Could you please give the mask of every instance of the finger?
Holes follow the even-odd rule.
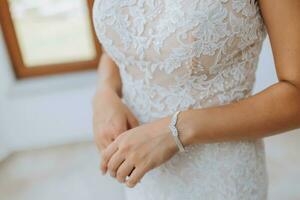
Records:
[[[116,177],[118,181],[122,183],[125,182],[127,176],[131,176],[130,175],[134,168],[134,165],[130,162],[127,160],[125,160],[120,166],[117,171],[116,173]]]
[[[118,153],[121,151],[117,151],[119,152],[114,153],[110,160],[109,161],[107,165],[108,171],[109,171],[111,176],[114,177],[116,177],[116,173],[119,167],[125,159],[126,158],[122,155],[124,154]]]
[[[128,177],[130,177],[135,168],[135,166],[128,175]]]
[[[101,168],[103,174],[105,174],[107,170],[107,165],[113,154],[118,150],[118,146],[114,142],[112,143],[111,144],[107,146],[107,148],[102,151]]]
[[[147,171],[148,171],[147,168],[140,167],[136,167],[133,171],[130,176],[126,181],[126,185],[131,188],[135,186],[139,181],[140,183],[140,181]]]

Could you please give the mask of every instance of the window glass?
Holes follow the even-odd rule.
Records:
[[[9,0],[9,5],[21,52],[25,66],[31,68],[37,66],[91,60],[97,56],[93,38],[93,34],[90,22],[88,6],[86,0]]]

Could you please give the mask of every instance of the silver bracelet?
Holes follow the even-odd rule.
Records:
[[[179,138],[179,136],[178,131],[176,127],[177,117],[180,111],[176,111],[173,115],[171,119],[171,121],[169,125],[170,126],[168,126],[171,131],[171,133],[175,141],[177,146],[178,146],[180,152],[185,152],[185,149]]]

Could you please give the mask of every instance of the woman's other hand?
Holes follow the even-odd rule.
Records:
[[[168,125],[171,118],[167,117],[162,119],[154,121],[154,122],[142,125],[124,132],[104,150],[102,156],[101,169],[104,174],[108,171],[112,177],[116,177],[119,182],[126,183],[128,187],[133,187],[141,180],[145,173],[158,166],[170,159],[178,150],[177,146],[169,131]],[[129,178],[126,180],[127,175]]]
[[[119,135],[125,131],[135,127],[139,125],[139,123],[137,119],[129,109],[122,101],[121,99],[115,91],[109,88],[104,88],[98,91],[94,97],[93,102],[93,124],[94,140],[100,152],[116,139]]]

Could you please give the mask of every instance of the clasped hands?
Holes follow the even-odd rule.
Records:
[[[105,148],[101,152],[102,157],[101,160],[101,169],[103,174],[109,172],[111,176],[116,178],[119,182],[124,183],[129,187],[134,187],[142,178],[147,172],[165,162],[173,156],[178,150],[176,144],[169,131],[168,126],[171,117],[166,117],[150,123],[137,126],[123,132],[119,135]]]

